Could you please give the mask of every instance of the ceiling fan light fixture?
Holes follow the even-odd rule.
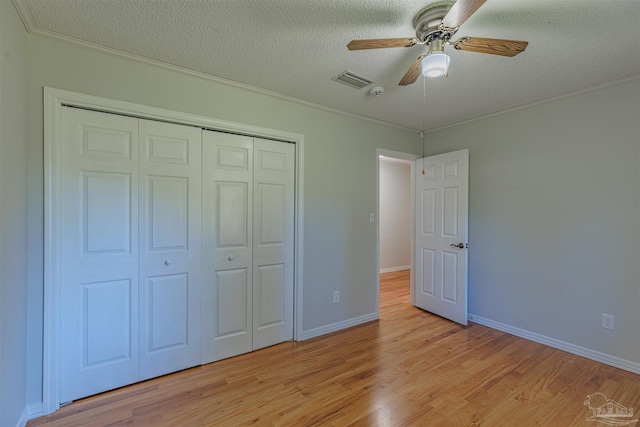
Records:
[[[424,76],[432,78],[444,76],[447,72],[450,60],[449,56],[444,51],[444,44],[442,40],[433,40],[429,45],[429,50],[427,56],[423,59],[421,64],[422,68],[422,73]]]
[[[434,52],[427,55],[422,61],[422,73],[424,76],[432,78],[444,76],[447,72],[450,60],[449,56],[443,52]]]

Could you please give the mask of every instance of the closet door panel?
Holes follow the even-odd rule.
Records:
[[[285,309],[286,297],[285,298],[287,281],[285,280],[286,272],[286,265],[282,263],[280,264],[273,264],[261,265],[256,269],[254,289],[254,297],[259,304],[259,306],[256,311],[255,327],[259,331],[284,325],[287,321],[287,310]]]
[[[200,364],[201,350],[201,130],[194,127],[140,120],[140,236],[140,380],[147,379]]]
[[[62,108],[58,186],[54,190],[57,208],[58,269],[60,288],[60,347],[61,403],[133,383],[138,380],[138,277],[137,273],[138,245],[137,205],[138,155],[138,121],[134,119],[72,108]]]
[[[155,176],[151,175],[147,177],[149,224],[148,247],[150,251],[158,252],[177,251],[183,254],[188,253],[189,229],[189,177]]]
[[[252,138],[203,130],[203,209],[203,316],[203,364],[251,351],[252,347],[252,238],[253,193],[252,189],[253,153]]]
[[[172,349],[180,349],[189,345],[189,318],[188,314],[189,308],[188,292],[189,280],[187,273],[154,277],[148,277],[147,282],[147,304],[149,308],[148,319],[149,324],[148,339],[148,348],[150,352],[166,351]]]
[[[253,183],[254,187],[254,195],[253,287],[253,350],[293,339],[293,258],[294,236],[294,182],[295,148],[293,144],[268,140],[254,139],[255,166]]]
[[[238,335],[245,335],[250,328],[247,322],[247,309],[246,305],[248,285],[248,277],[246,269],[239,269],[221,270],[216,272],[215,285],[217,288],[217,324],[218,328],[215,333],[217,339],[228,338]]]
[[[82,171],[82,194],[83,198],[82,215],[83,219],[82,232],[84,254],[121,254],[130,253],[131,249],[131,174],[125,173]],[[111,203],[105,204],[105,200],[109,200]]]

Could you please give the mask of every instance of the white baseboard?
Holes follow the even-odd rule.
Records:
[[[41,401],[37,403],[29,404],[24,409],[15,427],[25,427],[28,421],[32,419],[40,417],[44,415],[43,410],[43,405]]]
[[[25,407],[16,425],[16,427],[25,427],[29,419],[28,416],[28,409],[29,408]]]
[[[412,267],[410,265],[406,265],[404,266],[399,266],[395,267],[385,268],[380,269],[380,274],[392,272],[407,270],[408,270]]]
[[[478,316],[473,314],[469,314],[469,319],[475,323],[520,337],[535,342],[592,360],[621,369],[640,375],[640,363],[634,362],[604,353],[559,340],[489,319]]]
[[[43,404],[42,402],[40,402],[36,403],[28,404],[26,408],[27,412],[27,416],[29,420],[36,418],[41,417],[45,415],[44,411]]]
[[[302,340],[305,340],[319,336],[344,329],[378,319],[379,317],[377,313],[372,313],[354,318],[353,318],[331,324],[309,330],[303,332],[302,336]]]

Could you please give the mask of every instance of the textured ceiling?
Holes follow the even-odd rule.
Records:
[[[426,80],[426,98],[423,97],[423,77],[411,86],[401,87],[397,84],[416,57],[424,51],[424,47],[347,51],[346,44],[353,39],[403,37],[414,37],[412,22],[415,14],[435,0],[49,0],[14,0],[38,34],[59,34],[230,80],[404,127],[425,130],[554,97],[585,88],[640,74],[640,0],[488,0],[460,29],[454,38],[469,36],[525,40],[530,42],[525,52],[513,58],[448,49],[451,59],[449,77]],[[369,87],[358,90],[330,80],[345,70],[367,77],[386,90],[381,97],[368,95]]]

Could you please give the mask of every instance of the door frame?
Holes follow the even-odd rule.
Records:
[[[238,123],[100,97],[45,87],[44,92],[44,303],[43,326],[43,382],[42,386],[43,408],[43,416],[52,413],[60,407],[60,376],[59,372],[60,358],[59,337],[60,294],[59,273],[56,269],[59,257],[57,248],[58,238],[58,206],[54,195],[57,194],[58,176],[61,155],[58,142],[61,137],[61,109],[67,106],[164,122],[194,126],[207,129],[281,141],[295,144],[294,261],[294,312],[293,339],[300,342],[303,338],[303,255],[304,205],[304,135],[290,132]]]
[[[415,243],[415,172],[416,163],[415,160],[422,157],[417,154],[396,151],[377,148],[375,155],[375,163],[376,167],[375,172],[375,192],[376,244],[375,268],[376,270],[376,318],[380,318],[380,219],[380,156],[384,156],[389,158],[407,161],[411,163],[411,233],[410,242],[411,246],[410,259],[410,303],[415,306],[414,281],[415,255],[414,247]]]

